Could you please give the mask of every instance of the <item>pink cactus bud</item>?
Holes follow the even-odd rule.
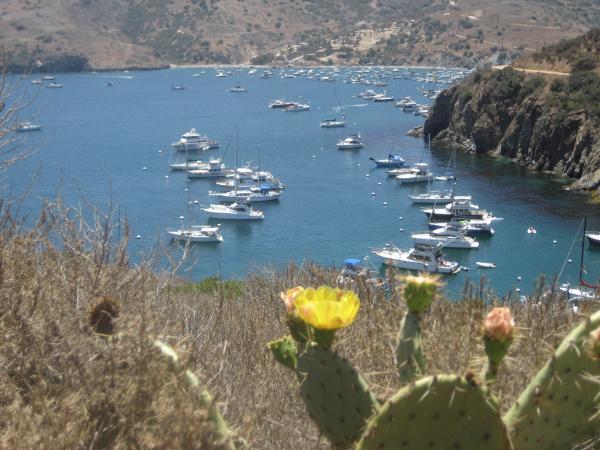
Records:
[[[484,321],[484,329],[485,337],[497,341],[501,341],[512,340],[515,323],[509,308],[499,307],[495,307],[486,317]]]
[[[294,312],[294,303],[297,295],[305,289],[301,286],[297,286],[279,294],[284,303],[286,307],[286,311],[288,314]]]

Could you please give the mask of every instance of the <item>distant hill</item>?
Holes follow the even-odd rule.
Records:
[[[472,65],[485,63],[502,64],[554,42],[581,34],[600,22],[600,3],[596,0],[384,0],[43,0],[1,0],[0,5],[0,41],[5,45],[11,64],[25,66],[34,63],[46,70],[87,68],[92,69],[152,67],[168,64],[215,64],[238,63],[271,64],[379,64]]]

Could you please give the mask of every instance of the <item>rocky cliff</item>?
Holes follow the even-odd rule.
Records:
[[[544,76],[522,73],[510,69],[478,71],[460,84],[442,92],[436,100],[424,127],[425,136],[431,134],[433,141],[459,147],[471,152],[496,154],[508,157],[535,170],[549,172],[577,179],[572,186],[577,189],[596,190],[600,187],[600,76],[593,70],[574,72],[569,76]]]

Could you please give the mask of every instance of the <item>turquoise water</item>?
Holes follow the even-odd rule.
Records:
[[[208,152],[212,157],[222,154],[235,126],[239,127],[239,161],[256,160],[257,148],[261,146],[261,165],[282,179],[287,186],[279,203],[255,205],[267,216],[261,223],[223,223],[224,244],[194,247],[194,265],[181,275],[194,279],[219,273],[226,277],[239,277],[261,266],[281,267],[291,261],[313,260],[321,263],[339,265],[344,258],[367,256],[370,249],[391,242],[404,249],[411,244],[410,233],[427,229],[424,214],[407,200],[411,187],[401,187],[367,159],[386,157],[392,148],[411,163],[424,159],[438,175],[444,172],[451,152],[441,147],[428,151],[422,140],[407,137],[404,133],[424,120],[387,103],[373,103],[354,97],[370,86],[322,82],[306,79],[259,79],[244,72],[218,79],[210,68],[200,77],[192,77],[198,68],[145,72],[59,75],[64,89],[41,89],[33,105],[40,114],[34,120],[43,125],[43,132],[28,134],[28,144],[43,143],[43,148],[28,160],[18,164],[5,174],[8,190],[23,191],[35,170],[41,172],[33,190],[33,198],[54,197],[58,189],[68,204],[76,205],[83,200],[105,206],[110,198],[130,220],[133,236],[141,235],[130,244],[133,253],[150,248],[159,239],[166,240],[165,228],[178,226],[180,215],[186,215],[187,185],[191,199],[208,205],[207,191],[215,186],[208,180],[186,181],[185,173],[169,171],[170,143],[193,126],[222,143],[221,149]],[[518,286],[527,293],[540,273],[557,274],[565,261],[583,213],[589,214],[589,228],[600,228],[599,208],[586,205],[584,196],[563,190],[564,182],[539,175],[531,175],[513,162],[459,153],[456,168],[458,194],[472,194],[474,202],[505,219],[495,224],[496,235],[482,240],[479,250],[447,250],[447,256],[472,269],[446,278],[449,291],[458,292],[467,278],[476,282],[484,274],[499,294]],[[388,78],[387,92],[397,98],[411,95],[418,103],[427,101],[419,92],[431,86],[420,81]],[[310,102],[311,110],[295,114],[267,108],[270,99],[281,98],[285,88],[289,99]],[[356,152],[336,151],[336,140],[352,132],[361,132],[366,148]],[[347,128],[319,129],[319,120],[335,116],[338,100],[346,108]],[[586,266],[590,282],[600,275],[600,253],[586,246]],[[561,281],[577,280],[580,242],[576,245]],[[475,268],[475,261],[493,261],[498,268],[484,272]],[[248,93],[236,94],[225,92],[238,81],[248,88]],[[30,200],[23,211],[33,217],[40,203]],[[234,151],[230,144],[223,158],[233,167]],[[189,86],[186,91],[171,91],[174,83]],[[537,227],[536,236],[526,234],[529,225]],[[199,223],[206,220],[197,210]],[[25,86],[31,95],[35,87]],[[438,182],[434,188],[448,187]],[[369,259],[377,266],[376,256]]]

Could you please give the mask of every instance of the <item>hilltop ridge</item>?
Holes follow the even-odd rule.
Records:
[[[0,15],[3,25],[0,36],[13,66],[22,68],[30,65],[43,70],[62,70],[159,67],[171,64],[319,64],[448,65],[471,66],[487,63],[502,64],[559,39],[573,37],[600,23],[600,4],[591,0],[500,0],[492,3],[479,0],[431,0],[416,2],[405,0],[336,0],[325,2],[310,0],[107,0],[100,2],[86,0],[6,0],[0,4]]]

